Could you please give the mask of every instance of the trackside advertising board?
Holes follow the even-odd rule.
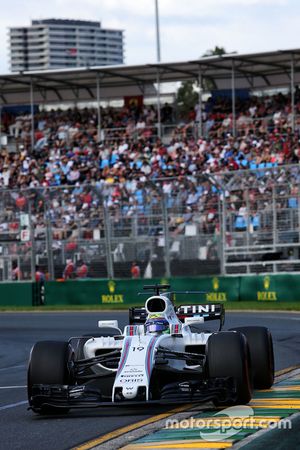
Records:
[[[108,307],[114,305],[122,305],[143,304],[149,292],[144,291],[146,295],[138,296],[137,293],[143,291],[144,284],[171,284],[172,290],[188,291],[205,291],[205,294],[188,295],[184,294],[177,295],[175,300],[177,304],[194,301],[197,302],[215,302],[238,301],[239,297],[239,278],[212,277],[199,278],[147,279],[129,280],[91,280],[59,282],[45,282],[45,304],[50,305],[102,305]]]
[[[32,306],[33,302],[34,293],[33,292],[33,287],[34,283],[28,282],[12,282],[10,283],[0,283],[0,307],[28,306]]]
[[[283,275],[274,275],[254,276],[240,277],[241,281],[240,288],[240,301],[279,302],[289,302],[300,301],[300,275],[285,274]]]
[[[137,296],[137,292],[143,292],[144,284],[171,284],[172,291],[204,291],[203,294],[188,295],[184,294],[176,295],[175,301],[177,305],[182,304],[208,302],[235,302],[239,301],[268,302],[300,302],[300,275],[286,274],[282,275],[270,275],[231,277],[203,277],[147,279],[128,280],[120,279],[111,280],[101,279],[74,280],[65,282],[46,282],[44,286],[29,282],[20,282],[0,283],[0,307],[19,307],[45,304],[50,306],[79,305],[98,305],[108,308],[122,306],[142,305],[151,292],[145,291],[145,295]]]

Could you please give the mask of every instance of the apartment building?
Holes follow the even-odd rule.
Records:
[[[96,21],[71,20],[57,19],[47,19],[43,20],[32,20],[30,27],[15,27],[9,28],[10,62],[11,72],[49,70],[54,69],[93,66],[100,66],[120,64],[124,64],[124,55],[123,30],[105,29],[101,27],[101,23]]]

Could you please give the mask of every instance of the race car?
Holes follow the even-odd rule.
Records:
[[[225,315],[223,303],[200,303],[178,306],[174,306],[174,298],[183,293],[197,296],[199,292],[172,292],[169,285],[150,285],[143,288],[154,292],[146,300],[144,307],[129,309],[129,324],[121,331],[116,320],[108,321],[98,321],[99,333],[70,338],[68,342],[46,341],[36,342],[31,351],[28,367],[28,399],[30,409],[39,414],[66,413],[71,408],[93,407],[117,405],[134,405],[146,403],[165,403],[204,402],[211,401],[216,405],[227,405],[246,404],[251,400],[253,388],[269,389],[272,385],[274,378],[274,360],[272,338],[268,329],[263,327],[244,327],[222,331]],[[214,332],[207,330],[207,321],[219,320],[219,328]]]

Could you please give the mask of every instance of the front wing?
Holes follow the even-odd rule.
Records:
[[[100,389],[92,388],[86,385],[73,386],[63,385],[33,385],[30,401],[30,408],[36,411],[42,410],[43,407],[68,408],[95,408],[103,406],[135,406],[149,404],[165,405],[168,404],[177,404],[191,402],[202,402],[215,401],[228,403],[236,399],[236,387],[234,379],[230,377],[222,378],[211,378],[207,380],[179,382],[167,384],[162,389],[159,398],[146,401],[141,391],[135,400],[124,400],[120,396],[118,401],[112,402],[112,398],[102,395]]]

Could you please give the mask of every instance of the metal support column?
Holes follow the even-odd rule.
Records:
[[[273,239],[273,250],[276,251],[276,240],[277,220],[276,202],[275,193],[275,186],[273,186],[272,189],[272,216],[274,217],[272,217]]]
[[[31,79],[30,84],[30,98],[31,116],[31,152],[33,152],[34,148],[35,141],[34,134],[34,100],[33,83]]]
[[[220,270],[221,268],[221,275],[226,275],[226,223],[226,192],[224,188],[222,190],[222,211],[220,223],[221,243],[221,265]]]
[[[298,242],[300,242],[300,206],[299,208],[300,202],[300,182],[298,185],[297,205],[298,217],[298,225],[297,225],[299,237],[298,235]]]
[[[107,270],[108,278],[113,280],[114,276],[114,270],[112,258],[111,236],[109,213],[106,204],[103,205],[104,213],[104,228],[105,232],[106,250]]]
[[[101,116],[100,97],[100,77],[98,73],[97,75],[97,80],[96,78],[97,84],[97,116],[98,124],[97,128],[98,140],[99,143],[101,140]]]
[[[291,105],[292,123],[292,128],[293,134],[295,131],[295,95],[294,76],[295,69],[294,66],[294,56],[292,53],[291,58]]]
[[[159,68],[157,68],[157,134],[160,139],[162,135],[161,130],[161,111],[160,90],[160,77]],[[161,60],[160,38],[159,23],[159,17],[158,0],[155,0],[155,10],[156,32],[156,41],[157,59],[158,64]]]
[[[159,138],[161,138],[161,107],[160,90],[160,77],[159,68],[157,68],[157,133]]]
[[[156,38],[157,56],[157,61],[160,62],[161,60],[160,40],[159,21],[159,15],[158,4],[158,0],[155,0],[155,10],[156,28]]]
[[[52,231],[52,227],[49,210],[50,212],[50,207],[46,198],[44,196],[44,216],[46,220],[46,239],[47,255],[49,279],[54,281],[54,265],[53,250]]]
[[[35,278],[36,258],[36,254],[35,235],[34,224],[32,220],[32,204],[30,198],[28,201],[28,205],[29,225],[30,231],[31,251],[31,281],[35,282]]]
[[[223,276],[225,270],[224,267],[225,267],[224,260],[225,255],[224,254],[223,234],[223,224],[222,220],[223,214],[223,200],[222,203],[220,197],[222,196],[218,195],[218,217],[220,229],[219,230],[218,249],[218,256],[220,260],[220,269]]]
[[[199,91],[198,103],[199,111],[199,117],[198,132],[198,136],[199,138],[202,137],[203,132],[202,131],[202,94],[203,90],[202,83],[202,74],[200,66],[199,69],[198,77]]]
[[[226,222],[227,224],[226,217],[226,185],[222,180],[215,178],[211,173],[208,177],[211,184],[218,187],[220,194],[218,200],[218,212],[220,228],[219,252],[220,262],[220,270],[222,275],[226,275]]]
[[[166,276],[168,279],[171,275],[170,264],[170,249],[169,228],[168,220],[167,201],[167,196],[161,191],[162,210],[163,214],[163,228],[164,234],[165,262]]]
[[[247,252],[249,252],[250,239],[251,229],[251,222],[250,209],[249,192],[249,188],[246,188],[246,240]]]
[[[0,104],[0,152],[2,149],[2,107]]]
[[[235,92],[235,69],[234,60],[232,60],[232,75],[231,80],[232,98],[232,132],[234,138],[236,135],[236,119]]]

